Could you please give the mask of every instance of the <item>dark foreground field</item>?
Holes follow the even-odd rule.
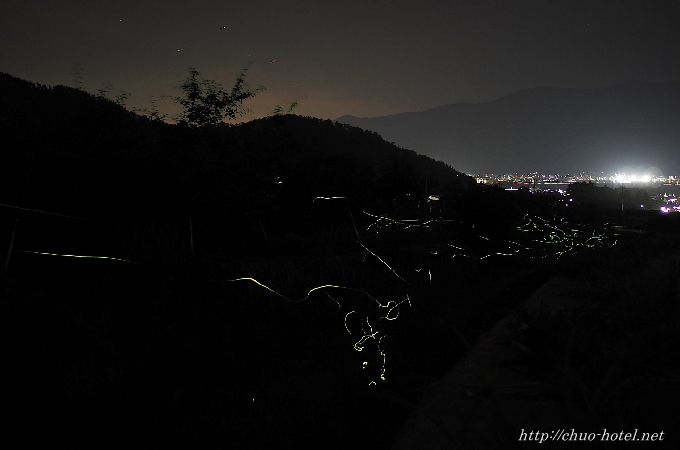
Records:
[[[635,223],[634,230],[606,228],[598,244],[585,240],[560,252],[537,259],[535,254],[457,246],[458,254],[433,253],[438,244],[407,241],[401,231],[361,247],[350,238],[353,230],[294,239],[301,248],[321,248],[294,256],[226,261],[198,259],[180,267],[16,253],[1,276],[0,319],[3,332],[3,407],[7,412],[5,440],[18,448],[63,444],[73,448],[158,448],[177,447],[262,448],[323,448],[342,445],[354,448],[388,448],[423,392],[461,359],[475,339],[557,273],[598,286],[588,300],[598,305],[598,313],[581,319],[580,343],[603,342],[579,352],[570,381],[564,384],[575,414],[585,408],[602,415],[627,415],[629,394],[661,379],[671,392],[680,385],[678,283],[680,271],[680,238],[676,224],[649,220]],[[540,337],[530,337],[524,344],[547,355],[563,353],[565,342],[545,329]],[[564,368],[550,366],[545,377],[560,377]],[[598,397],[587,402],[578,392],[597,392]],[[272,292],[250,280],[228,281],[250,277],[278,292]]]

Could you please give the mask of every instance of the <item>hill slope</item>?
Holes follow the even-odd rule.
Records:
[[[33,212],[22,218],[22,233],[17,235],[17,248],[72,253],[79,251],[75,242],[93,241],[81,251],[94,252],[91,243],[103,253],[133,256],[154,247],[151,258],[172,259],[188,252],[189,223],[193,224],[195,250],[212,253],[249,251],[278,235],[317,229],[313,199],[318,196],[346,196],[359,206],[383,214],[395,198],[424,193],[426,189],[468,190],[474,181],[439,162],[388,143],[375,134],[327,121],[295,116],[277,116],[235,126],[199,129],[153,121],[126,110],[109,100],[64,86],[45,87],[0,73],[0,128],[4,150],[0,156],[0,204],[66,215],[111,224],[112,235],[105,237],[87,221]],[[0,209],[0,233],[10,237],[17,210],[5,206]],[[235,243],[233,235],[244,237]]]

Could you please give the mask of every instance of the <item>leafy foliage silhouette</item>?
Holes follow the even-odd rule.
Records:
[[[186,124],[191,127],[216,126],[226,120],[235,120],[249,111],[242,105],[244,101],[254,97],[259,92],[265,90],[262,86],[252,89],[245,81],[246,67],[240,72],[231,91],[224,90],[222,86],[214,80],[203,78],[201,74],[197,69],[190,67],[189,74],[179,88],[183,94],[179,96],[171,97],[175,103],[181,104],[183,110],[177,118],[177,122]]]
[[[149,95],[148,98],[150,109],[146,108],[133,108],[134,112],[141,115],[146,117],[153,121],[161,122],[165,122],[168,116],[168,113],[161,113],[158,108],[155,97],[153,95]],[[162,96],[162,98],[166,98],[168,96]]]
[[[296,107],[297,107],[299,102],[295,101],[290,103],[289,104],[288,108],[284,108],[284,107],[280,105],[276,105],[272,114],[270,115],[279,116],[289,114],[291,114]]]
[[[73,83],[75,88],[79,90],[85,90],[83,83],[83,79],[82,75],[83,69],[81,64],[79,63],[75,63],[72,67],[72,74],[74,78]]]

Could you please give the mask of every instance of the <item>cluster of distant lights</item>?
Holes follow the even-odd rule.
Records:
[[[665,204],[665,206],[661,206],[660,209],[662,213],[667,214],[673,212],[680,212],[680,204],[678,204],[678,199],[674,196],[669,196],[666,194],[664,194],[661,199]]]
[[[615,182],[620,183],[649,183],[653,181],[653,176],[645,174],[643,175],[631,174],[632,175],[622,174],[616,174],[613,178]]]
[[[479,175],[469,175],[477,179],[478,183],[488,183],[492,181],[498,182],[551,183],[563,181],[567,183],[574,182],[588,181],[597,182],[605,182],[609,181],[621,184],[630,183],[676,183],[679,181],[677,176],[667,176],[659,175],[660,171],[654,168],[649,168],[651,169],[637,172],[631,171],[623,171],[612,174],[594,173],[569,174],[565,175],[553,174],[549,175],[535,172],[526,174],[517,174],[495,175],[491,174]]]
[[[659,177],[653,177],[649,175],[635,175],[617,174],[614,178],[615,181],[620,184],[633,183],[647,183],[659,181]],[[660,199],[666,204],[662,206],[659,209],[663,214],[676,213],[680,212],[680,206],[677,202],[677,198],[673,196],[664,195]],[[677,182],[678,180],[674,175],[662,181]],[[644,205],[640,205],[641,208],[644,208]]]
[[[625,184],[646,184],[655,183],[680,184],[680,179],[676,176],[669,176],[669,177],[657,175],[653,176],[648,173],[615,173],[614,175],[600,176],[594,178],[591,176],[586,177],[582,175],[576,177],[572,176],[566,176],[567,183],[580,182],[604,182],[611,181],[622,186]],[[524,184],[528,184],[526,180],[533,180],[534,183],[549,183],[557,181],[560,175],[553,175],[547,176],[536,173],[526,175],[521,175],[515,174],[513,177],[507,176],[501,177],[505,179],[512,178],[519,178],[524,180]],[[661,199],[665,204],[658,209],[664,214],[673,213],[680,213],[680,205],[675,197],[667,197]],[[561,189],[542,189],[541,192],[551,193],[551,192],[566,196],[566,191]],[[477,177],[477,182],[480,183],[488,182],[491,177],[487,175],[483,177]],[[516,191],[520,190],[519,188],[511,187],[504,190],[509,191]],[[639,207],[644,209],[644,204]],[[516,180],[513,184],[519,184]],[[574,201],[570,197],[569,202]]]

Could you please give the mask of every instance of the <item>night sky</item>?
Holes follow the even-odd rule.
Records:
[[[123,90],[131,94],[127,106],[147,107],[148,95],[174,94],[190,65],[229,88],[242,67],[249,67],[247,81],[253,86],[263,85],[268,90],[247,104],[253,111],[246,119],[269,115],[276,106],[298,101],[297,114],[333,119],[346,114],[368,117],[420,110],[458,102],[481,102],[495,99],[522,89],[543,86],[589,88],[633,80],[668,81],[680,79],[680,1],[447,1],[315,0],[293,1],[251,0],[246,2],[198,0],[188,1],[3,0],[0,6],[0,71],[38,83],[74,85],[73,65],[80,64],[84,88],[95,94],[106,82],[113,85],[112,96]],[[158,101],[161,110],[174,111],[170,100]]]

